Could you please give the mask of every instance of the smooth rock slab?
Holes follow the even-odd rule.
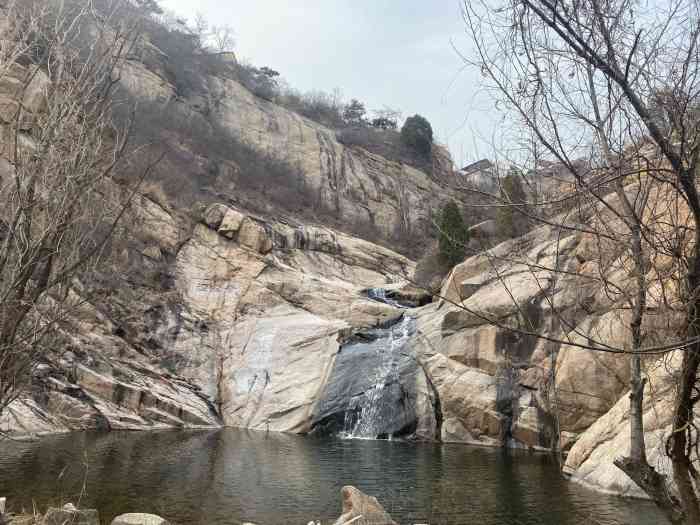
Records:
[[[142,513],[127,513],[116,517],[111,523],[111,525],[169,525],[168,521],[158,515]]]

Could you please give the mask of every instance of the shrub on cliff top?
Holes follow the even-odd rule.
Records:
[[[406,120],[401,130],[401,138],[404,145],[412,149],[425,157],[430,157],[432,151],[433,131],[431,126],[427,119],[419,115],[415,115]]]

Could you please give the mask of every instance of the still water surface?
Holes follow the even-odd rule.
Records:
[[[334,520],[340,513],[340,488],[349,483],[378,498],[400,524],[427,523],[434,525],[604,525],[665,523],[652,504],[640,501],[626,501],[594,493],[561,479],[548,456],[462,446],[359,440],[327,440],[229,429],[203,432],[83,433],[49,437],[33,443],[0,442],[0,496],[7,496],[12,510],[29,509],[33,501],[43,508],[49,503],[77,502],[82,486],[86,487],[80,506],[98,508],[105,523],[117,514],[136,511],[157,513],[179,524],[237,524],[248,520],[262,525],[305,524],[311,519]]]

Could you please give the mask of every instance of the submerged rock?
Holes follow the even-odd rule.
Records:
[[[335,521],[334,525],[340,525],[352,523],[355,525],[398,525],[384,509],[375,497],[368,496],[354,486],[346,486],[341,489],[342,503],[342,515]]]

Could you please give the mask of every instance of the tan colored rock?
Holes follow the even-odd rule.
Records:
[[[267,312],[264,317],[241,322],[228,334],[230,346],[239,350],[231,353],[223,362],[223,374],[220,394],[222,403],[224,420],[228,425],[261,430],[269,430],[301,433],[309,431],[313,407],[332,368],[339,346],[339,332],[348,325],[339,320],[331,321],[285,306],[279,306]]]
[[[224,217],[229,210],[225,205],[216,203],[209,206],[205,209],[203,216],[204,223],[212,229],[214,230],[218,230]]]
[[[120,83],[130,94],[143,100],[165,103],[175,97],[175,90],[172,85],[160,76],[144,67],[141,63],[134,61],[126,61],[123,66],[119,76]]]
[[[230,239],[234,238],[240,229],[245,217],[245,215],[236,210],[228,208],[226,211],[220,223],[218,230],[219,233]]]
[[[467,367],[440,355],[436,355],[425,362],[424,367],[438,394],[443,415],[446,421],[452,419],[443,433],[450,441],[461,441],[469,443],[477,441],[484,444],[495,445],[500,444],[503,431],[502,417],[497,411],[497,382],[496,378],[479,370]]]
[[[465,329],[444,338],[441,348],[446,356],[469,367],[476,368],[494,375],[505,364],[508,350],[500,345],[499,335],[502,331],[497,327],[488,325]]]
[[[627,454],[629,450],[629,397],[625,393],[607,413],[592,424],[579,438],[568,454],[565,468],[572,476],[573,480],[595,489],[611,493],[634,497],[645,497],[644,493],[619,469],[614,464],[614,460]],[[646,368],[649,378],[645,386],[643,413],[648,463],[659,472],[668,476],[669,481],[673,479],[670,460],[665,452],[665,443],[670,434],[673,414],[673,400],[675,387],[674,372],[679,369],[682,358],[681,352],[676,352],[656,362],[648,364]]]
[[[172,253],[175,251],[180,241],[180,231],[177,223],[174,217],[160,205],[145,196],[137,196],[134,200],[136,205],[134,207],[134,218],[141,237],[145,240],[152,241],[166,251]]]
[[[250,218],[246,218],[243,222],[240,228],[238,240],[241,245],[262,254],[268,253],[272,248],[272,242],[264,227],[254,220]]]
[[[356,525],[397,525],[375,497],[369,496],[352,486],[346,486],[341,489],[342,505],[342,514],[334,523],[334,525],[342,525],[352,523]]]
[[[126,513],[128,514],[123,514],[116,517],[112,520],[111,525],[169,525],[169,522],[160,516],[152,514],[136,513]]]
[[[611,408],[629,387],[629,360],[627,356],[602,352],[597,352],[564,345],[559,352],[556,363],[556,387],[559,395],[557,403],[560,411],[560,425],[568,431],[581,432]],[[585,344],[589,343],[589,336],[612,346],[624,348],[629,347],[627,336],[628,332],[618,311],[611,311],[598,318],[588,318],[577,329],[582,335],[572,334],[573,341]]]
[[[157,261],[161,261],[163,257],[160,247],[153,245],[151,245],[146,247],[143,251],[143,255],[149,258]]]
[[[395,231],[402,230],[420,235],[429,231],[431,213],[448,198],[457,198],[457,193],[435,179],[449,180],[452,172],[448,162],[437,163],[432,178],[425,173],[414,168],[382,157],[359,148],[347,148],[338,142],[335,131],[255,96],[235,81],[221,78],[209,78],[211,92],[221,95],[217,109],[212,115],[220,128],[263,152],[285,159],[293,159],[303,177],[306,190],[329,209],[335,210],[346,224],[375,224],[383,238],[389,239]],[[440,147],[436,149],[436,158],[442,158]],[[335,186],[340,182],[348,192]]]
[[[474,428],[476,436],[467,430],[458,418],[451,417],[445,420],[444,419],[441,429],[441,441],[445,443],[479,443],[479,430]]]

